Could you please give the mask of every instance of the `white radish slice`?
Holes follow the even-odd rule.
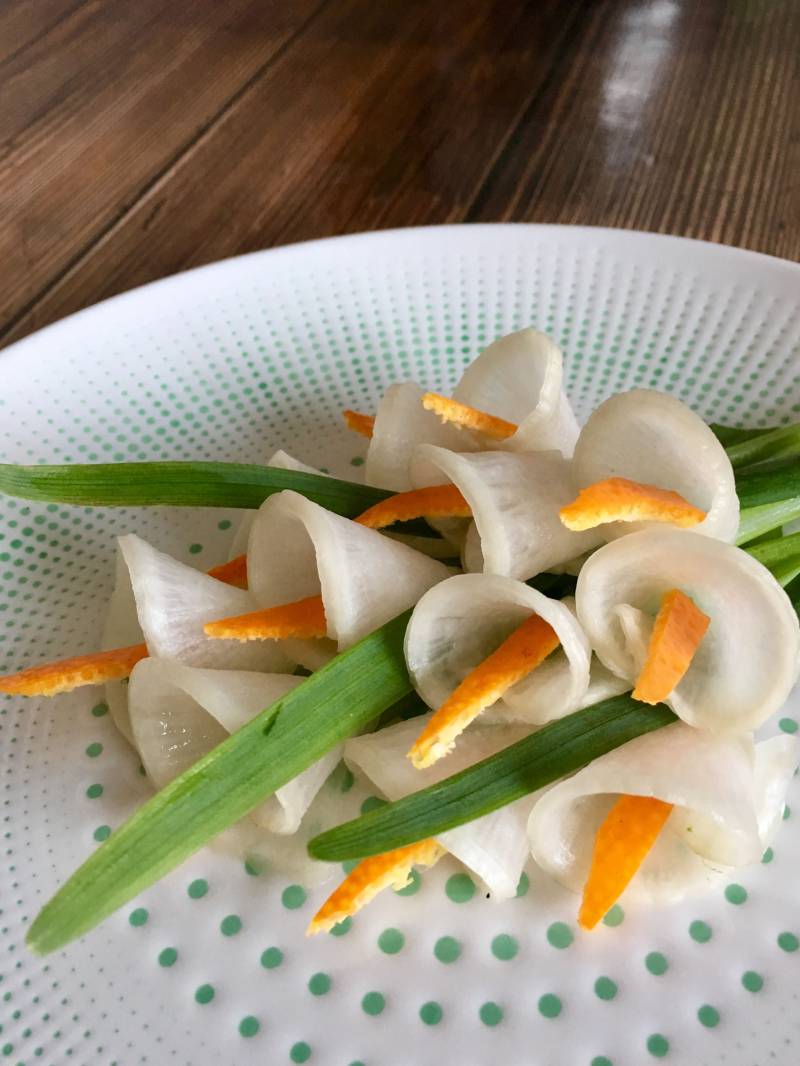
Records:
[[[413,605],[426,590],[449,575],[448,567],[357,523],[329,511],[293,492],[286,491],[268,498],[260,508],[251,532],[248,554],[249,588],[259,607],[265,608],[321,594],[323,600],[329,637],[343,650]]]
[[[196,570],[159,551],[137,536],[130,534],[119,538],[119,545],[130,574],[139,620],[150,654],[160,658],[177,660],[187,665],[220,669],[258,670],[275,672],[286,669],[290,662],[276,642],[240,642],[233,640],[211,640],[204,635],[203,626],[210,621],[253,611],[259,606],[249,592],[228,585]]]
[[[127,566],[121,552],[118,548],[115,559],[115,581],[104,624],[100,646],[101,652],[142,643],[144,638],[136,610],[136,603]],[[121,681],[114,681],[105,683],[105,695],[112,721],[125,739],[133,743],[128,707],[128,679]]]
[[[707,512],[704,521],[692,527],[692,531],[731,543],[735,540],[739,523],[739,506],[732,466],[723,447],[703,420],[677,398],[654,390],[636,389],[610,397],[596,409],[583,428],[575,448],[574,461],[576,475],[581,488],[611,477],[621,477],[677,492],[693,505]],[[660,524],[652,521],[607,523],[599,528],[607,540]]]
[[[520,582],[495,575],[466,574],[450,577],[426,593],[415,606],[405,637],[406,662],[416,691],[432,709],[440,707],[457,686],[525,620],[535,613],[551,625],[562,643],[542,664],[508,690],[504,697],[481,715],[481,721],[518,721],[541,724],[570,712],[579,705],[589,686],[590,646],[570,606],[550,598]],[[456,750],[463,740],[463,736],[457,741]]]
[[[656,528],[626,536],[601,547],[584,565],[577,581],[576,598],[578,617],[598,658],[616,675],[634,683],[639,672],[650,630],[665,593],[676,588],[684,592],[712,621],[684,676],[666,700],[676,714],[691,725],[718,731],[739,732],[755,729],[783,704],[797,679],[800,660],[800,629],[796,613],[784,591],[768,571],[743,550],[695,533],[672,529]]]
[[[759,830],[754,750],[750,737],[721,737],[676,723],[618,747],[547,791],[535,805],[527,827],[534,859],[546,871],[571,890],[581,892],[588,875],[596,832],[616,799],[622,794],[652,797],[676,805],[653,847],[622,897],[654,903],[673,902],[715,881],[720,867],[742,866],[760,861],[763,850]]]
[[[460,450],[473,450],[476,446],[470,435],[451,425],[443,424],[438,415],[424,408],[422,402],[424,390],[411,381],[389,386],[379,404],[376,413],[373,434],[368,447],[365,466],[365,481],[369,485],[400,492],[410,489],[409,462],[414,448],[420,443],[426,442]]]
[[[762,844],[765,848],[773,841],[781,824],[787,790],[798,766],[798,742],[796,736],[780,735],[757,743],[755,749],[755,776],[758,810],[759,830]]]
[[[238,525],[231,544],[229,555],[230,560],[246,553],[248,544],[249,536],[257,511],[251,508],[241,512],[242,516]],[[280,448],[271,457],[265,465],[280,469],[326,476],[321,471],[298,460]]]
[[[431,716],[427,714],[345,742],[345,760],[350,766],[364,774],[385,797],[394,801],[460,771],[514,743],[530,733],[530,728],[523,726],[503,726],[477,727],[462,735],[455,749],[447,758],[426,769],[416,770],[406,756],[407,752]],[[446,832],[437,838],[446,849],[484,882],[496,901],[513,897],[529,853],[526,831],[527,819],[538,794],[533,794],[469,823]]]
[[[422,445],[415,451],[411,466],[411,477],[416,488],[450,481],[459,489],[471,507],[473,520],[457,520],[467,532],[462,555],[465,569],[526,580],[552,567],[570,562],[604,541],[596,530],[577,533],[569,530],[561,523],[558,510],[574,498],[577,491],[569,462],[555,451],[516,453],[496,451],[462,454],[429,445]]]
[[[504,441],[493,443],[492,447],[514,451],[557,450],[567,457],[571,456],[578,436],[578,425],[563,388],[563,359],[561,349],[546,335],[530,327],[497,339],[467,368],[454,392],[455,400],[519,425],[515,434]]]
[[[132,673],[129,686],[129,704],[134,740],[148,775],[158,788],[162,788],[223,740],[302,682],[302,678],[281,674],[266,674],[232,670],[212,670],[187,667],[175,662],[151,658],[139,662]],[[340,745],[278,790],[249,815],[257,824],[275,833],[287,834],[295,832],[316,794],[341,757]]]

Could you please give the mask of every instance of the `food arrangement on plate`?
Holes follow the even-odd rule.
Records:
[[[96,505],[157,504],[247,507],[227,562],[201,574],[131,534],[120,538],[116,584],[99,653],[32,668],[0,679],[0,693],[52,697],[82,685],[105,683],[114,723],[135,748],[157,793],[77,871],[35,920],[28,938],[32,950],[48,952],[77,937],[207,842],[264,859],[310,884],[331,878],[340,862],[356,863],[308,926],[311,933],[333,928],[388,886],[403,886],[415,865],[431,865],[448,852],[469,869],[497,902],[512,897],[528,859],[581,896],[578,924],[591,930],[623,894],[658,906],[703,891],[733,868],[758,862],[778,830],[797,755],[794,737],[753,738],[786,701],[800,671],[800,535],[788,525],[800,515],[800,426],[748,431],[707,425],[677,398],[638,388],[606,399],[579,429],[562,385],[562,353],[546,336],[528,328],[492,343],[467,369],[450,398],[407,382],[388,387],[375,413],[344,412],[349,428],[369,438],[363,486],[332,478],[279,451],[262,468],[209,462],[0,468],[0,490],[27,498]],[[343,825],[330,779],[342,762],[389,802]]]

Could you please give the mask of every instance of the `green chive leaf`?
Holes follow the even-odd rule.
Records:
[[[638,736],[676,721],[676,717],[665,705],[648,706],[624,694],[576,712],[554,722],[496,754],[448,778],[311,839],[307,849],[314,858],[331,861],[361,859],[436,836],[489,813],[580,769],[591,761]]]
[[[761,462],[800,454],[800,423],[774,429],[768,432],[734,443],[726,448],[728,456],[735,469]]]
[[[403,654],[403,640],[410,613],[403,613],[341,654],[206,755],[147,802],[81,866],[36,917],[26,940],[33,951],[42,954],[56,950],[86,931],[165,874],[207,842],[348,737],[364,730],[376,717],[411,691]]]

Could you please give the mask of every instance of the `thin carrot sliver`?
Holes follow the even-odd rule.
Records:
[[[584,889],[577,923],[587,930],[594,928],[615,903],[629,883],[650,851],[673,808],[672,804],[651,797],[630,795],[622,795],[614,804],[596,834],[590,871]]]
[[[247,558],[246,553],[236,557],[228,562],[212,568],[208,571],[208,575],[227,584],[244,589],[248,588]]]
[[[514,435],[518,428],[516,424],[464,404],[456,400],[429,391],[421,398],[424,408],[437,414],[444,423],[449,423],[459,427],[477,431],[494,440],[504,440]]]
[[[375,417],[364,413],[346,409],[342,413],[348,428],[353,431],[367,438],[372,438],[374,430]]]
[[[204,627],[205,635],[215,639],[235,639],[243,642],[251,640],[281,639],[289,637],[304,638],[326,637],[327,626],[322,598],[318,595],[293,602],[207,623]]]
[[[628,522],[644,520],[666,522],[682,527],[690,527],[703,521],[706,516],[706,512],[692,505],[676,492],[618,477],[613,477],[595,483],[581,490],[575,500],[560,509],[560,517],[563,524],[572,531],[584,531],[606,523],[619,521]]]
[[[710,618],[699,609],[690,598],[678,589],[673,589],[664,595],[652,631],[645,663],[638,677],[632,694],[634,698],[650,704],[655,704],[667,698],[687,671],[710,625]]]
[[[485,709],[500,699],[510,687],[533,671],[560,643],[555,630],[539,616],[532,615],[509,635],[496,650],[471,671],[435,713],[417,739],[408,754],[414,766],[421,769],[431,765],[451,751],[458,735]]]
[[[362,908],[382,890],[390,886],[400,889],[408,884],[411,870],[414,865],[432,866],[445,853],[445,849],[434,840],[430,839],[362,860],[329,897],[311,920],[306,932],[308,936],[330,929]]]
[[[148,656],[147,646],[143,643],[123,648],[75,657],[26,669],[16,674],[0,678],[0,692],[10,695],[39,696],[51,696],[70,691],[80,686],[98,684],[122,679],[128,676],[136,663]]]
[[[354,520],[358,523],[372,529],[381,529],[396,522],[407,521],[421,517],[444,518],[460,517],[469,518],[472,513],[470,505],[455,485],[445,484],[418,489],[396,494],[371,507]]]

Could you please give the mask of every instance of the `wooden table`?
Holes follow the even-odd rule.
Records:
[[[373,228],[468,221],[517,220],[609,225],[684,234],[800,259],[800,3],[796,0],[463,0],[173,0],[0,0],[0,344],[108,296],[172,272],[271,245]]]

